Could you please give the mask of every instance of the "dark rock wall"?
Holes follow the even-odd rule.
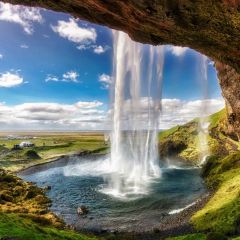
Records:
[[[218,76],[220,85],[222,90],[222,94],[225,100],[227,112],[228,114],[228,129],[229,133],[235,134],[239,137],[237,138],[240,139],[240,76],[236,71],[235,69],[225,64],[219,63],[221,62],[216,62],[215,65],[218,71]]]

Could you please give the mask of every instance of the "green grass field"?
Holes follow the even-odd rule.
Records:
[[[80,153],[86,151],[102,154],[106,153],[108,150],[108,144],[104,140],[104,135],[100,133],[30,133],[30,137],[35,137],[29,140],[19,139],[7,139],[2,134],[0,141],[0,168],[2,168],[13,171],[17,171],[27,167],[46,162],[51,161],[63,155],[75,154]],[[13,150],[13,146],[22,142],[23,141],[29,141],[36,146],[31,148],[26,148],[19,150]],[[29,154],[29,150],[35,151],[36,156]]]

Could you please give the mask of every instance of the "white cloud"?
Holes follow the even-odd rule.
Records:
[[[62,78],[51,74],[48,74],[45,80],[45,82],[53,81],[56,82],[70,82],[79,83],[80,81],[78,80],[79,74],[75,71],[69,71],[65,73],[62,76]]]
[[[98,45],[100,46],[95,46],[93,51],[95,52],[93,53],[100,54],[101,54],[107,51],[109,48],[108,46],[102,47],[104,46]]]
[[[173,46],[167,46],[166,49],[172,53],[174,55],[178,57],[183,56],[186,52],[188,49],[187,47]]]
[[[77,23],[77,21],[72,18],[70,18],[69,21],[64,21],[62,20],[57,22],[59,23],[55,26],[52,26],[52,30],[57,33],[62,37],[67,39],[72,42],[80,44],[85,44],[93,42],[97,41],[96,40],[97,34],[95,29],[93,28],[86,28],[80,27]]]
[[[214,61],[209,60],[208,63],[208,65],[213,66],[214,66],[215,62],[214,64]]]
[[[106,121],[106,112],[100,109],[99,109],[104,103],[97,101],[92,101],[86,102],[79,102],[72,104],[64,104],[43,102],[39,103],[26,103],[13,106],[9,106],[4,103],[0,103],[0,128],[3,129],[17,130],[24,129],[35,129],[39,130],[43,129],[78,130],[82,130],[101,129]]]
[[[222,99],[211,99],[201,100],[189,101],[185,101],[178,99],[163,99],[162,102],[162,111],[160,123],[160,128],[162,129],[166,129],[172,127],[176,125],[181,125],[188,122],[197,117],[204,117],[216,112],[224,108],[224,100]]]
[[[1,73],[0,76],[0,87],[9,88],[17,86],[22,84],[23,82],[23,78],[16,72],[17,73],[6,72],[5,73]]]
[[[112,77],[108,75],[103,73],[103,74],[100,75],[98,81],[99,79],[100,84],[101,82],[104,89],[108,89],[110,86],[112,82]]]
[[[76,47],[78,48],[76,49],[81,50],[91,50],[89,49],[93,50],[94,53],[99,54],[99,55],[104,53],[109,49],[111,48],[107,45],[104,46],[92,44],[93,45],[87,44],[82,44]]]
[[[76,49],[81,50],[87,50],[91,48],[91,46],[88,46],[84,44],[82,44],[76,47],[78,48]]]
[[[209,99],[205,100],[185,101],[178,99],[162,99],[162,103],[160,101],[153,105],[152,99],[149,102],[147,97],[143,97],[140,102],[141,109],[135,108],[134,110],[137,115],[135,119],[135,128],[144,129],[148,120],[149,106],[154,108],[158,107],[160,115],[159,122],[159,129],[167,129],[177,125],[181,125],[186,123],[197,117],[205,117],[220,110],[224,107],[224,99]],[[133,106],[131,101],[127,100],[122,103],[121,108],[125,110],[121,113],[124,120],[122,124],[123,128],[129,129],[129,124],[131,124],[131,117],[129,117]],[[160,113],[160,106],[162,106],[162,110]]]
[[[103,103],[99,101],[95,101],[89,102],[80,101],[78,102],[74,105],[78,108],[81,108],[86,109],[99,107],[103,105]]]
[[[27,7],[18,5],[12,5],[8,3],[4,3],[0,2],[0,20],[15,23],[20,25],[27,34],[32,34],[34,30],[33,29],[33,23],[42,23],[43,19],[40,13],[40,9],[31,7]]]
[[[60,81],[58,77],[54,76],[55,75],[48,74],[45,80],[47,82],[52,81],[56,82]]]
[[[61,130],[99,130],[110,129],[111,125],[111,110],[102,110],[106,107],[102,102],[95,100],[97,101],[81,101],[71,104],[50,103],[46,102],[36,103],[27,103],[10,106],[5,103],[0,103],[0,129],[15,130],[13,129],[20,130],[26,129],[46,130],[50,129]],[[190,101],[185,101],[178,99],[162,99],[162,110],[159,128],[162,129],[166,129],[177,125],[186,123],[196,117],[208,115],[217,111],[224,107],[224,101],[221,99],[214,99]],[[142,98],[141,105],[142,103],[141,119],[146,126],[146,114],[148,111],[147,98]],[[126,101],[122,107],[127,115],[130,108],[130,102]],[[203,108],[207,107],[204,112]]]
[[[69,71],[63,74],[63,81],[71,81],[77,83],[79,82],[77,78],[79,77],[79,74],[77,72],[73,71]]]
[[[3,54],[0,54],[0,59],[3,59]]]
[[[21,47],[19,48],[28,49],[29,47],[29,46],[25,44],[23,44],[19,46]]]

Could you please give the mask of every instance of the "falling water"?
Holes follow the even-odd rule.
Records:
[[[201,166],[206,161],[206,157],[209,155],[208,140],[208,131],[209,121],[207,116],[208,114],[208,107],[209,101],[207,101],[209,97],[208,90],[208,72],[207,74],[208,66],[208,59],[205,55],[200,55],[200,62],[199,66],[200,66],[201,85],[202,89],[203,97],[202,105],[200,111],[201,115],[199,121],[199,136],[198,134],[199,140],[199,161]]]
[[[113,126],[111,136],[111,143],[110,166],[113,173],[110,178],[107,179],[108,185],[103,192],[120,197],[133,196],[147,193],[149,189],[148,186],[153,179],[160,177],[161,172],[159,167],[158,146],[158,139],[159,117],[161,106],[161,97],[163,58],[163,47],[155,47],[134,42],[125,33],[113,31],[114,45],[114,82],[112,90],[112,99],[113,103],[112,110],[112,118]]]

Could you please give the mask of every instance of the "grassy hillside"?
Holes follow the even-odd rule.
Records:
[[[235,153],[223,158],[224,159],[214,156],[210,157],[203,170],[203,174],[206,180],[208,187],[215,190],[215,194],[213,196],[204,208],[195,214],[192,219],[192,222],[197,230],[204,231],[212,231],[229,235],[240,235],[240,168],[240,153]]]
[[[240,231],[240,144],[233,135],[228,133],[226,122],[226,116],[225,109],[219,112],[214,114],[209,117],[209,134],[207,138],[209,146],[209,153],[210,155],[207,159],[206,163],[203,167],[203,176],[209,189],[211,189],[214,193],[208,203],[192,217],[191,222],[197,231],[207,233],[200,235],[190,235],[174,238],[169,238],[172,240],[180,240],[203,239],[210,240],[239,239]],[[167,156],[172,155],[180,157],[193,162],[198,163],[198,127],[199,119],[196,119],[182,126],[175,127],[164,132],[160,133],[160,149],[162,156]],[[173,152],[169,154],[169,153],[173,148]]]
[[[28,183],[13,175],[3,170],[0,170],[0,238],[9,237],[9,239],[30,240],[37,240],[54,239],[84,240],[97,239],[75,233],[72,231],[64,229],[65,227],[64,222],[48,210],[51,202],[45,195],[44,190],[39,188],[32,183]]]
[[[177,126],[168,130],[164,131],[159,134],[159,143],[160,153],[162,157],[171,156],[177,156],[184,159],[199,164],[199,158],[200,154],[199,145],[200,141],[199,134],[199,120],[198,118],[186,124],[181,126]],[[208,129],[209,133],[207,137],[207,142],[209,150],[209,155],[226,156],[236,151],[240,150],[240,143],[235,139],[229,136],[228,132],[226,128],[226,113],[225,109],[224,109],[208,117],[209,126]]]

